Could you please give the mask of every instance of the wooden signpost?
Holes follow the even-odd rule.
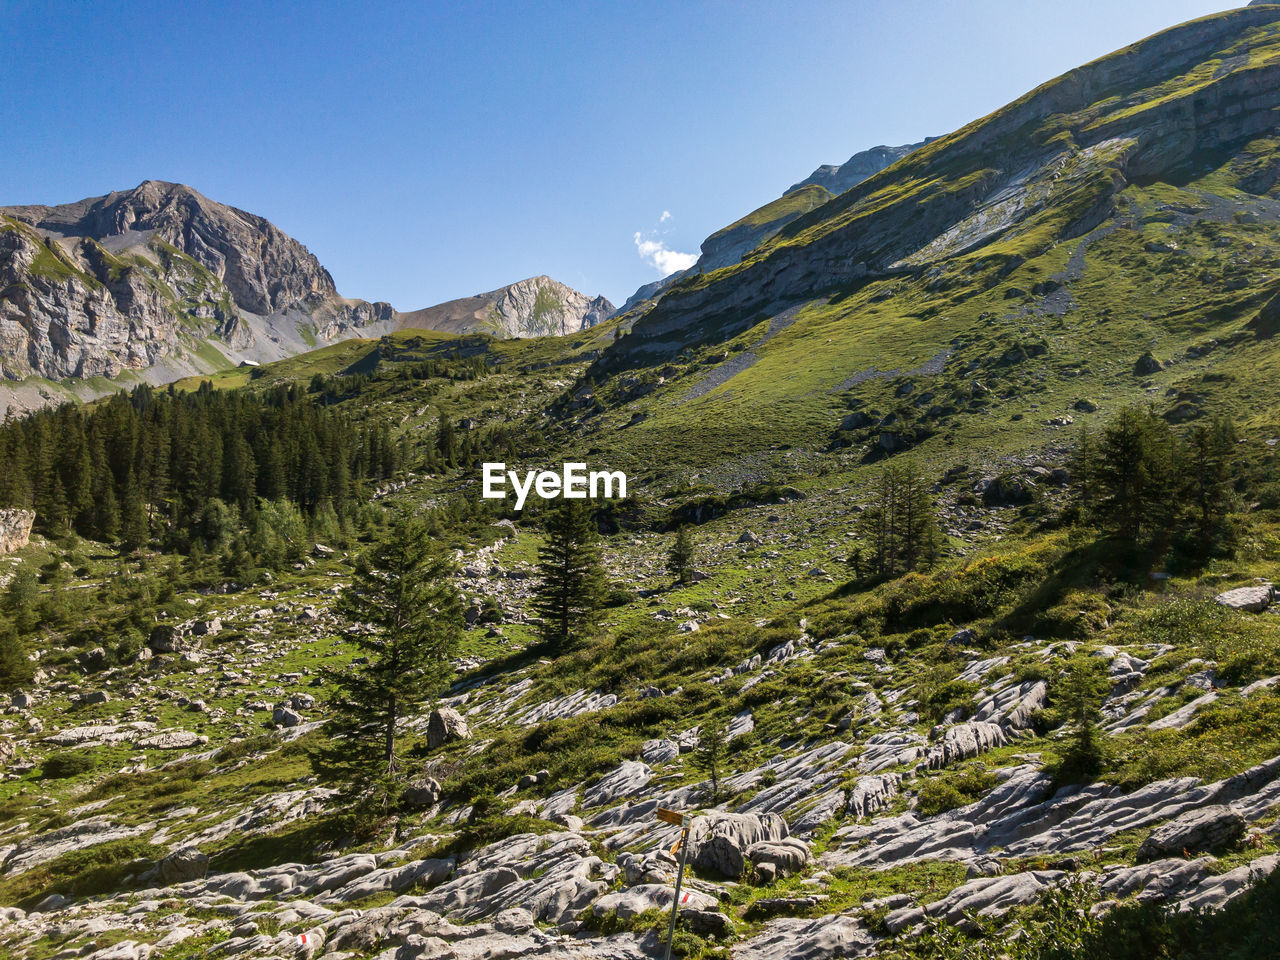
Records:
[[[681,853],[675,887],[665,955],[666,960],[670,960],[681,891],[684,870],[686,865],[691,817],[687,814],[661,807],[656,810],[656,817],[663,822],[683,827],[677,846]]]

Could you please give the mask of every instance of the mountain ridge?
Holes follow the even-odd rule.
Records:
[[[747,322],[825,291],[866,284],[871,279],[922,273],[936,264],[1020,231],[1039,250],[1055,240],[1085,234],[1112,213],[1111,200],[1129,178],[1159,177],[1186,161],[1195,146],[1239,144],[1271,128],[1277,97],[1276,27],[1280,9],[1271,5],[1228,11],[1175,27],[1055,78],[988,116],[931,142],[826,203],[793,219],[743,261],[705,275],[684,277],[643,313],[605,359],[601,368],[626,366],[628,354],[651,356],[734,332]],[[1071,205],[1070,221],[1053,227],[1048,221]],[[1249,61],[1254,41],[1264,51],[1262,64]],[[1118,99],[1135,83],[1128,105]]]
[[[163,383],[240,364],[261,364],[353,337],[372,337],[414,324],[461,333],[488,332],[501,336],[564,334],[608,319],[614,308],[603,297],[589,298],[549,278],[532,278],[480,295],[469,316],[459,301],[400,314],[390,304],[341,297],[329,272],[305,246],[258,215],[215,201],[184,184],[147,179],[137,187],[59,205],[16,205],[0,209],[0,414],[73,398],[88,399],[115,388],[109,381]],[[538,290],[547,291],[537,312]]]

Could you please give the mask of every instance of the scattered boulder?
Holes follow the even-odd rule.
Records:
[[[167,887],[204,878],[209,869],[209,857],[193,846],[186,846],[173,852],[160,861],[159,868],[160,879]]]
[[[1247,825],[1245,818],[1229,806],[1216,804],[1189,811],[1155,829],[1138,850],[1138,860],[1142,862],[1189,853],[1210,852],[1222,849],[1242,837]]]
[[[1135,363],[1133,369],[1134,376],[1149,376],[1159,372],[1163,369],[1163,364],[1158,360],[1149,351],[1144,353]]]
[[[289,728],[300,725],[303,721],[302,715],[288,706],[282,704],[276,706],[273,712],[273,721],[278,727]]]
[[[442,707],[433,711],[429,718],[427,728],[427,740],[429,749],[435,749],[453,740],[465,740],[471,737],[469,726],[461,714],[453,708]]]
[[[678,863],[674,855],[663,848],[653,853],[643,856],[632,853],[624,853],[618,856],[617,865],[622,868],[626,885],[633,886],[644,884],[663,884],[673,879],[678,868]]]
[[[20,509],[0,509],[0,555],[11,553],[16,551],[27,545],[35,517],[34,512]]]
[[[790,835],[785,819],[775,813],[761,815],[753,814],[715,813],[694,818],[690,827],[690,863],[702,869],[713,870],[728,878],[736,879],[744,873],[747,860],[746,851],[755,844],[765,841],[782,840]]]
[[[402,799],[407,805],[419,809],[427,809],[433,807],[439,800],[441,792],[441,784],[433,778],[427,777],[410,782],[402,794]]]
[[[718,939],[724,939],[733,933],[733,921],[725,914],[718,911],[690,907],[680,909],[679,915],[684,927],[696,935]]]
[[[800,872],[808,863],[810,856],[809,848],[803,841],[796,838],[787,838],[780,840],[769,840],[754,843],[745,851],[760,881],[766,883]]]
[[[1269,582],[1261,585],[1237,588],[1219,594],[1214,598],[1214,602],[1222,606],[1245,612],[1262,612],[1268,609],[1274,598],[1274,588]]]
[[[82,653],[77,658],[80,665],[88,672],[96,672],[105,668],[108,663],[108,659],[105,649],[100,645]]]
[[[178,653],[191,648],[191,644],[186,640],[186,634],[176,626],[171,624],[158,624],[152,629],[148,639],[148,647],[152,652],[161,654]]]

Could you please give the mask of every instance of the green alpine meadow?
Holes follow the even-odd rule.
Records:
[[[417,311],[343,296],[315,254],[265,219],[161,179],[69,204],[0,207],[0,839],[0,955],[18,960],[468,960],[482,958],[757,960],[1247,960],[1280,955],[1280,359],[1280,4],[1255,3],[1175,26],[1067,72],[956,131],[829,166],[707,238],[699,255],[617,306],[544,275]],[[533,481],[577,467],[581,498]],[[593,496],[595,471],[624,483]]]

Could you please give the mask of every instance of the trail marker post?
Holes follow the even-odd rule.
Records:
[[[689,815],[664,808],[657,808],[656,815],[658,819],[682,827],[681,837],[677,845],[681,853],[675,887],[666,947],[665,960],[670,960],[677,916],[680,903],[681,889],[687,858],[689,836],[691,819]]]

